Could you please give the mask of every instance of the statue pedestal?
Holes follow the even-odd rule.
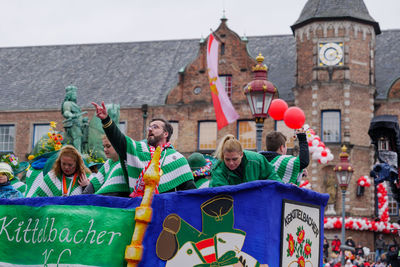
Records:
[[[334,208],[334,204],[328,204],[325,212],[325,215],[336,215],[335,209]]]

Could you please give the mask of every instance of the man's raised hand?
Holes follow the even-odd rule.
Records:
[[[96,111],[96,116],[101,119],[103,120],[103,119],[107,118],[108,115],[107,110],[105,106],[104,101],[102,101],[101,104],[101,106],[95,103],[96,102],[91,102],[91,104],[95,107]]]

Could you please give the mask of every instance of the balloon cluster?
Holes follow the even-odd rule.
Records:
[[[357,181],[358,186],[365,187],[369,187],[371,184],[371,178],[370,180],[369,176],[365,175],[360,177],[359,178]]]
[[[284,100],[280,99],[274,99],[271,103],[269,108],[268,113],[274,120],[283,120],[287,127],[291,128],[292,129],[297,129],[302,128],[303,125],[305,121],[305,115],[302,109],[301,109],[297,107],[290,107],[289,109],[287,104]]]
[[[378,207],[378,212],[380,220],[380,221],[387,222],[388,222],[389,218],[388,209],[388,200],[387,191],[385,183],[379,183],[377,187]]]
[[[357,218],[349,217],[345,219],[345,228],[347,229],[363,231],[368,231],[388,233],[397,233],[400,226],[398,223],[392,223],[381,221],[376,222],[367,218]],[[324,229],[341,229],[342,225],[342,217],[324,217]]]
[[[301,181],[301,182],[299,186],[300,188],[311,189],[311,185],[309,181],[308,180],[305,180]]]
[[[322,141],[321,141],[319,136],[315,134],[315,131],[309,127],[307,123],[303,128],[306,130],[307,139],[310,153],[312,153],[312,158],[313,160],[317,160],[320,164],[326,164],[330,161],[332,161],[334,157],[329,148],[328,149]]]

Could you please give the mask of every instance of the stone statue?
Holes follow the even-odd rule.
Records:
[[[336,202],[337,190],[336,179],[333,175],[329,175],[326,180],[326,193],[330,194],[329,195],[328,205],[329,204],[335,204]]]
[[[64,127],[66,134],[66,142],[71,144],[80,152],[82,151],[83,131],[82,132],[83,123],[83,119],[82,115],[88,112],[82,112],[81,108],[77,104],[77,88],[71,85],[65,88],[66,92],[65,98],[61,108],[62,115],[64,116],[65,120],[63,121]]]

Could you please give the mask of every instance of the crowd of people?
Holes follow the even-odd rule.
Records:
[[[371,253],[369,248],[362,246],[361,242],[356,243],[351,236],[348,236],[345,242],[344,254],[345,260],[345,267],[367,267],[371,266],[378,267],[385,267],[389,266],[394,267],[400,267],[400,248],[394,236],[391,244],[386,244],[382,234],[379,234],[375,241],[375,253]],[[324,264],[323,267],[336,267],[341,266],[342,255],[343,251],[341,251],[341,242],[338,236],[336,234],[330,244],[326,237],[324,238],[323,245],[323,260]]]

